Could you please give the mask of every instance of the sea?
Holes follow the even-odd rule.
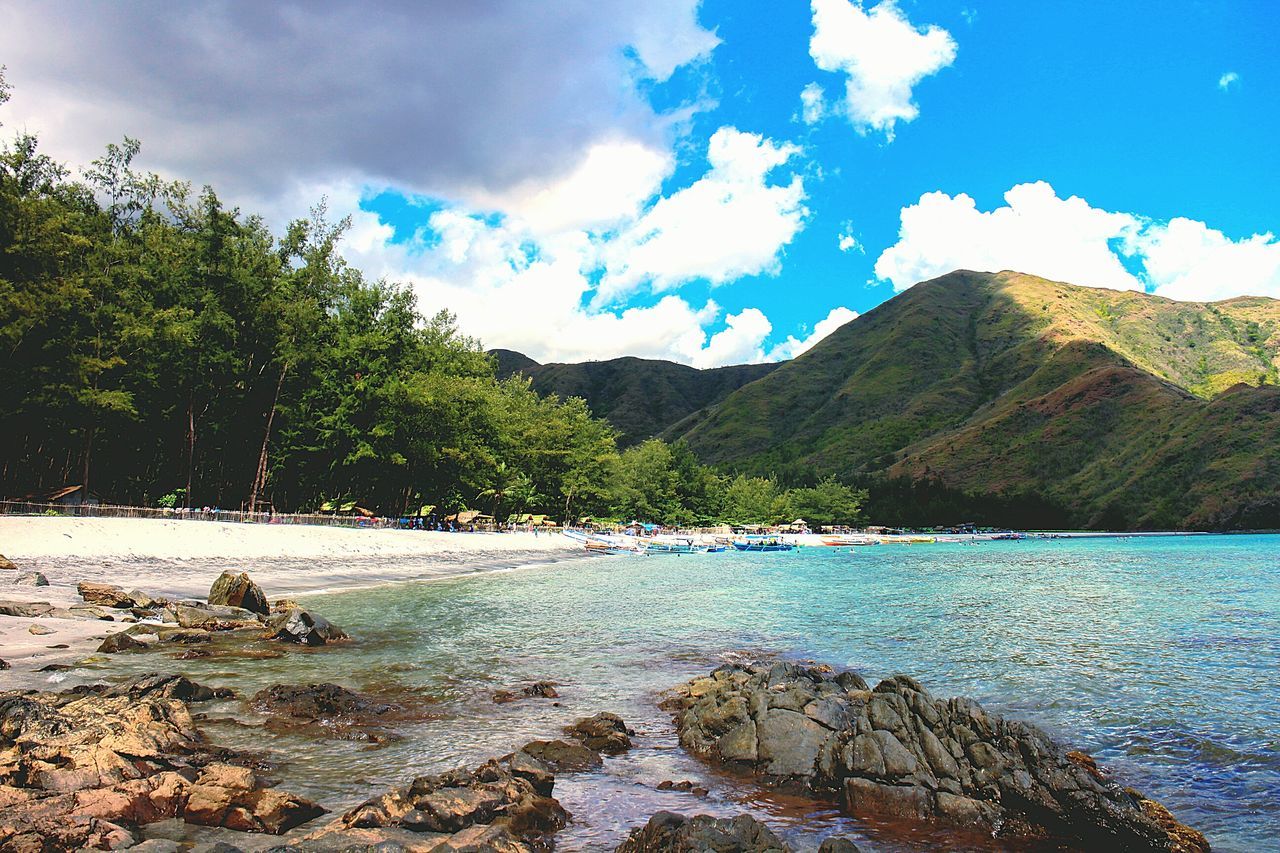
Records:
[[[970,695],[993,712],[1033,722],[1070,747],[1090,752],[1121,781],[1164,803],[1180,820],[1204,832],[1216,851],[1280,850],[1280,535],[1025,540],[798,549],[792,552],[600,557],[452,578],[306,596],[303,603],[349,631],[353,642],[314,650],[263,643],[255,655],[159,660],[173,652],[124,655],[70,673],[77,678],[116,680],[131,672],[169,670],[237,690],[241,697],[204,707],[211,738],[268,756],[281,786],[340,810],[425,773],[474,763],[559,734],[564,724],[598,711],[618,712],[637,733],[635,748],[593,772],[558,776],[555,793],[575,817],[556,842],[556,850],[609,850],[656,810],[725,815],[749,812],[766,821],[799,850],[813,850],[828,835],[845,835],[867,850],[1001,849],[997,843],[845,818],[832,802],[709,766],[679,748],[670,716],[657,707],[666,690],[724,663],[763,660],[813,661],[856,670],[871,683],[900,672],[915,677],[937,696]],[[251,695],[267,685],[332,682],[414,710],[375,741],[281,728],[253,709]],[[494,703],[497,691],[518,691],[536,681],[552,681],[559,696]],[[707,793],[657,790],[666,781],[691,781]]]

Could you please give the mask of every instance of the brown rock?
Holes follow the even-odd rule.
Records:
[[[28,632],[33,635],[40,636],[53,634],[54,630],[43,625],[39,624],[33,624],[28,628]]]
[[[130,608],[135,606],[133,601],[125,591],[119,587],[113,585],[91,582],[82,582],[77,585],[78,592],[87,604],[116,608]]]
[[[250,579],[247,573],[234,574],[224,571],[213,583],[208,598],[209,604],[239,607],[266,616],[270,611],[270,607],[260,587]]]
[[[109,635],[96,650],[101,653],[113,654],[126,651],[147,649],[147,644],[136,639],[124,630]]]
[[[577,771],[590,769],[601,766],[602,760],[598,753],[584,746],[560,740],[544,741],[540,740],[527,743],[520,751],[544,763],[556,771]]]
[[[632,746],[630,735],[635,733],[627,727],[620,716],[607,712],[601,712],[591,717],[581,719],[564,729],[566,733],[583,743],[588,749],[607,754],[618,754],[627,750]]]
[[[0,554],[0,570],[18,570],[19,567],[9,559]]]
[[[721,853],[789,853],[790,849],[767,825],[747,815],[742,815],[732,818],[716,818],[706,815],[700,815],[690,818],[670,812],[658,812],[643,826],[632,830],[628,838],[616,848],[616,853],[692,853],[696,851],[717,851]]]

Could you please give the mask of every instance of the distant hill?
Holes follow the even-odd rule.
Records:
[[[554,394],[564,398],[574,396],[583,398],[596,416],[609,420],[621,433],[620,445],[626,446],[660,434],[692,413],[714,404],[735,390],[772,372],[777,364],[744,365],[702,370],[667,361],[627,357],[610,360],[569,364],[560,363],[540,364],[518,352],[497,349],[489,351],[496,361],[499,378],[521,373],[531,378],[535,390],[542,394]]]
[[[667,429],[667,437],[684,437],[703,460],[728,468],[756,472],[874,474],[934,482],[971,495],[1025,496],[1057,506],[1062,524],[1108,528],[1177,527],[1280,527],[1280,301],[1262,298],[1240,298],[1209,304],[1177,302],[1145,294],[1074,286],[1014,273],[959,272],[917,285],[841,328],[808,352]]]

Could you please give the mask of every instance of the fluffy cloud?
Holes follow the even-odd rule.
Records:
[[[1177,217],[1166,224],[1149,226],[1131,249],[1143,259],[1147,279],[1159,295],[1181,300],[1210,301],[1245,295],[1280,297],[1280,242],[1270,233],[1254,235],[1240,240],[1234,240],[1201,222]]]
[[[1239,83],[1239,73],[1232,71],[1221,74],[1217,86],[1223,91],[1228,91]]]
[[[373,213],[359,208],[359,194],[352,185],[328,187],[334,215],[351,214],[353,225],[344,249],[348,260],[369,274],[412,283],[423,311],[446,305],[457,314],[462,328],[490,345],[518,349],[537,359],[565,361],[628,355],[670,359],[702,367],[777,359],[800,344],[792,339],[776,355],[763,349],[773,325],[757,307],[723,317],[724,328],[707,336],[723,313],[713,300],[699,306],[669,294],[652,304],[609,307],[619,294],[633,295],[643,284],[662,292],[694,277],[720,284],[744,275],[777,269],[779,251],[804,224],[803,191],[799,176],[782,185],[769,185],[767,175],[797,154],[796,147],[726,127],[713,134],[708,147],[708,172],[693,184],[636,209],[671,164],[635,148],[604,152],[602,164],[505,205],[516,212],[500,216],[455,205],[433,210],[413,239],[395,242],[393,230]],[[631,199],[629,204],[592,211],[592,182],[606,182],[628,161],[653,164],[650,177],[623,184],[633,189],[610,196]],[[612,287],[610,300],[599,299],[599,290]]]
[[[858,0],[812,0],[814,30],[810,42],[810,54],[819,69],[846,74],[844,109],[851,123],[861,132],[882,131],[892,140],[897,121],[910,122],[920,111],[912,99],[913,87],[923,79],[950,65],[956,56],[956,44],[948,31],[935,25],[919,28],[909,21],[893,0],[884,0],[867,12]]]
[[[801,101],[801,108],[800,119],[807,124],[816,124],[826,116],[827,110],[824,91],[819,83],[811,82],[803,88],[800,95]]]
[[[857,312],[842,306],[832,309],[826,317],[815,325],[810,335],[802,340],[791,336],[770,350],[765,360],[772,361],[791,359],[806,352],[819,342],[841,327],[859,316]]]
[[[918,282],[958,269],[990,271],[1013,270],[1081,285],[1149,291],[1170,298],[1193,301],[1210,301],[1243,295],[1280,296],[1280,242],[1270,232],[1235,240],[1201,222],[1179,217],[1161,224],[1133,214],[1102,210],[1077,197],[1061,199],[1048,183],[1040,182],[1014,186],[1005,195],[1006,205],[987,212],[979,211],[972,197],[934,192],[923,195],[918,203],[902,209],[898,242],[878,256],[875,274],[901,291]]]
[[[146,166],[201,183],[211,183],[232,198],[256,203],[275,198],[297,182],[365,181],[479,205],[505,194],[528,201],[531,181],[563,182],[626,143],[661,153],[669,150],[669,117],[655,114],[638,83],[668,78],[677,67],[705,59],[719,40],[696,22],[698,0],[569,0],[549,6],[512,0],[472,3],[381,2],[370,5],[238,0],[210,4],[184,0],[146,0],[125,4],[84,4],[68,0],[6,3],[0,46],[16,96],[6,108],[6,125],[38,131],[47,150],[76,164],[87,163],[105,144],[126,134],[143,139]]]
[[[801,229],[808,212],[803,203],[805,196],[802,178],[795,174],[787,184],[769,184],[769,174],[799,153],[799,148],[724,126],[712,135],[708,148],[709,169],[706,175],[691,185],[657,201],[635,221],[611,236],[604,253],[606,271],[594,299],[596,306],[608,304],[645,287],[662,293],[694,279],[704,279],[715,285],[748,275],[777,273],[781,251]]]
[[[875,262],[875,274],[901,291],[919,282],[956,269],[989,270],[1016,270],[1058,280],[1119,289],[1143,289],[1143,284],[1126,269],[1113,249],[1113,241],[1133,239],[1142,222],[1132,215],[1099,210],[1077,196],[1062,200],[1048,183],[1019,184],[1005,193],[1006,206],[987,212],[979,211],[973,198],[962,193],[953,197],[941,192],[925,193],[916,204],[903,208],[898,242],[884,251]]]

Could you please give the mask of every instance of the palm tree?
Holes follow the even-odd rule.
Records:
[[[499,523],[499,508],[503,501],[509,495],[526,493],[531,487],[526,476],[510,467],[504,462],[498,462],[493,468],[490,486],[477,494],[477,502],[485,498],[492,498],[492,514],[495,523]]]

